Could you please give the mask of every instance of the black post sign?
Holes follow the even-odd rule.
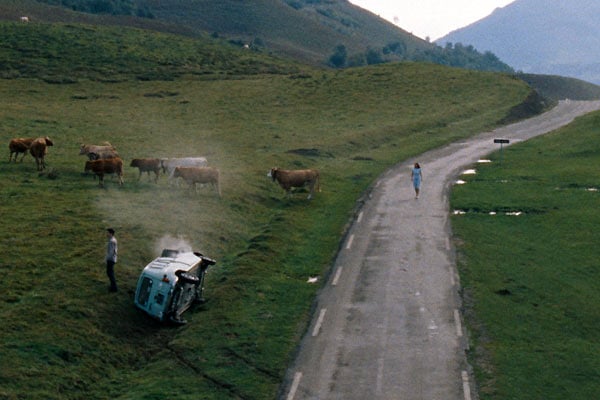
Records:
[[[503,146],[504,144],[508,144],[510,143],[509,139],[494,139],[494,143],[498,143],[501,145],[500,154],[500,162],[502,162],[502,154]]]

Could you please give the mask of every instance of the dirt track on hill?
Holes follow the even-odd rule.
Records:
[[[493,138],[509,139],[512,144],[552,131],[572,121],[575,117],[600,109],[600,102],[563,101],[554,109],[540,116],[423,154],[415,159],[397,165],[382,175],[374,185],[348,231],[329,278],[318,297],[313,320],[301,343],[296,359],[290,367],[281,389],[280,399],[292,400],[307,399],[363,400],[367,399],[396,400],[468,400],[478,398],[465,354],[466,335],[462,322],[459,285],[450,238],[448,195],[452,183],[466,167],[499,148]],[[423,171],[422,194],[416,200],[410,179],[410,171],[415,160],[421,164]]]

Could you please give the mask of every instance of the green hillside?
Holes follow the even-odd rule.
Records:
[[[40,78],[53,82],[73,82],[79,79],[89,79],[113,82],[132,79],[147,80],[171,80],[177,77],[188,76],[204,77],[246,75],[267,73],[278,74],[287,74],[300,71],[299,65],[244,50],[210,38],[190,38],[136,29],[97,25],[65,24],[35,24],[5,23],[0,25],[0,39],[3,45],[0,49],[0,78]]]
[[[13,137],[50,136],[54,142],[46,159],[50,170],[39,174],[30,155],[21,163],[0,162],[0,283],[2,287],[0,343],[0,399],[274,399],[290,359],[310,317],[311,304],[320,286],[307,283],[308,277],[318,276],[323,283],[356,202],[375,178],[393,164],[424,151],[490,129],[528,97],[531,88],[510,76],[417,63],[401,63],[340,70],[314,69],[256,54],[210,39],[178,40],[167,34],[131,29],[64,23],[56,24],[1,23],[0,63],[11,79],[0,79],[0,133],[5,144]],[[184,240],[219,263],[208,275],[206,286],[207,303],[188,312],[186,327],[165,327],[149,319],[133,306],[133,293],[139,273],[169,238]],[[168,157],[201,155],[221,170],[223,199],[206,189],[195,195],[183,187],[170,187],[162,177],[158,184],[137,180],[137,171],[128,165],[136,157]],[[125,184],[121,189],[109,178],[104,190],[89,176],[83,176],[84,158],[78,155],[80,143],[114,143],[126,163]],[[301,192],[289,199],[265,175],[272,166],[321,169],[322,190],[310,203]],[[108,293],[103,261],[106,226],[115,227],[120,247],[117,277],[121,290],[116,294]],[[166,60],[159,55],[169,50]]]
[[[195,37],[209,35],[222,38],[241,47],[246,46],[253,51],[271,54],[316,66],[333,66],[338,68],[367,65],[396,61],[423,61],[466,68],[504,72],[511,72],[511,68],[489,52],[482,54],[469,46],[441,47],[418,38],[388,22],[344,0],[261,0],[241,2],[234,0],[139,0],[135,1],[115,0],[22,0],[7,0],[6,4],[0,5],[0,19],[16,21],[25,14],[33,22],[56,22],[97,24],[135,27]]]
[[[593,100],[600,99],[600,86],[578,79],[552,75],[541,75],[520,73],[516,75],[535,89],[544,97],[557,100],[569,99],[582,100]]]
[[[323,63],[338,45],[344,45],[351,54],[364,53],[370,48],[380,49],[393,42],[402,42],[407,51],[429,48],[432,46],[385,21],[345,1],[304,1],[260,0],[241,3],[235,0],[213,1],[206,0],[178,1],[160,1],[148,0],[147,3],[158,19],[195,27],[222,35],[239,38],[249,43],[260,43],[276,52],[315,64]]]

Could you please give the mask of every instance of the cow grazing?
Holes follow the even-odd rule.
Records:
[[[119,185],[123,185],[123,161],[117,157],[118,158],[104,159],[94,160],[90,160],[86,161],[84,171],[86,172],[91,171],[98,176],[100,181],[99,185],[103,188],[104,178],[104,174],[116,174],[119,179]]]
[[[15,163],[17,162],[17,158],[19,153],[23,154],[21,159],[21,163],[29,150],[31,145],[35,138],[14,138],[10,140],[9,145],[10,154],[9,155],[9,162],[11,162],[13,154],[15,155],[14,158]]]
[[[212,167],[176,167],[173,174],[174,179],[180,177],[192,188],[197,192],[196,184],[210,184],[214,186],[219,197],[221,197],[221,193],[219,181],[219,169]]]
[[[138,181],[140,180],[143,172],[146,172],[148,176],[148,179],[150,179],[150,173],[154,172],[155,176],[154,180],[156,184],[159,177],[161,166],[160,159],[152,158],[143,158],[141,159],[132,159],[130,166],[133,167],[137,167],[139,170],[139,174]]]
[[[28,16],[21,16],[20,19],[21,22],[25,22],[26,23],[30,22],[30,20]]]
[[[119,157],[115,147],[108,142],[104,142],[104,145],[92,145],[80,144],[80,151],[79,155],[86,155],[89,160],[107,159]]]
[[[185,158],[165,158],[161,159],[161,166],[164,172],[167,176],[169,183],[171,183],[174,177],[175,168],[180,167],[204,167],[208,165],[207,159],[204,157],[187,157]]]
[[[41,137],[33,140],[29,149],[31,155],[35,158],[37,168],[38,172],[44,170],[46,166],[45,161],[45,157],[47,153],[47,146],[53,146],[53,142],[47,136],[43,138]]]
[[[271,177],[273,181],[277,181],[282,188],[286,191],[289,196],[291,196],[291,189],[294,187],[301,187],[308,186],[310,191],[307,199],[311,199],[314,193],[315,185],[320,193],[319,171],[314,169],[296,170],[285,170],[277,168],[272,168],[267,176]]]

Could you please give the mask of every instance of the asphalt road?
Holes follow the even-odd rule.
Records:
[[[538,117],[482,134],[475,138],[423,154],[416,159],[399,164],[382,175],[374,185],[348,231],[329,277],[318,296],[313,320],[300,345],[296,359],[290,367],[281,391],[280,399],[293,400],[307,399],[330,400],[468,400],[477,398],[465,353],[467,342],[462,320],[458,278],[450,236],[448,194],[451,187],[463,170],[500,147],[493,139],[498,138],[509,139],[511,144],[552,131],[572,121],[575,117],[600,108],[600,102],[563,101],[554,109]],[[410,171],[415,160],[421,164],[423,175],[422,191],[419,200],[415,198],[410,179]]]

